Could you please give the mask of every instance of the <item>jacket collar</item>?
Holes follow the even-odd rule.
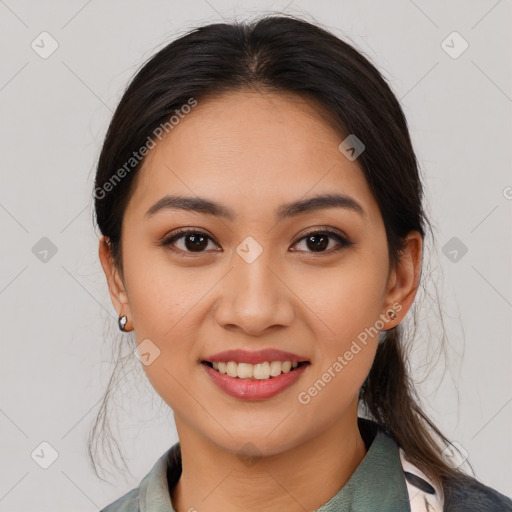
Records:
[[[315,512],[394,512],[398,510],[410,512],[409,496],[400,459],[399,449],[395,441],[376,422],[358,416],[358,426],[368,449],[366,455],[344,486],[327,502],[318,508]],[[178,481],[182,472],[179,441],[160,457],[149,472],[143,479],[139,487],[139,512],[175,512],[172,506],[169,489],[174,487]]]

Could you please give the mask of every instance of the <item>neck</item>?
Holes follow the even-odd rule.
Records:
[[[174,510],[178,512],[197,510],[204,512],[266,511],[270,512],[286,510],[314,510],[332,498],[349,479],[368,451],[357,427],[357,412],[349,417],[343,417],[325,432],[290,449],[273,455],[257,456],[253,458],[241,457],[239,452],[228,451],[184,425],[179,418],[175,417],[180,443],[182,459],[182,473],[178,482],[171,492],[171,499]]]

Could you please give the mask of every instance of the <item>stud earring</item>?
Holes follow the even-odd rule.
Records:
[[[389,312],[386,315],[393,319],[397,316],[395,312],[393,311]],[[385,339],[385,335],[384,337],[382,334],[380,334],[379,339],[379,344],[380,344],[384,343]],[[383,329],[380,331],[385,332],[391,329]]]
[[[126,325],[127,321],[127,316],[125,315],[121,316],[119,316],[118,323],[119,329],[124,332],[125,332]]]

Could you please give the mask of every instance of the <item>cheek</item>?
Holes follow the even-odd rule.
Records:
[[[125,254],[124,266],[131,313],[135,327],[136,340],[143,368],[152,385],[167,403],[170,398],[184,395],[179,383],[186,381],[188,368],[192,368],[196,363],[196,355],[191,349],[197,336],[198,320],[193,317],[200,309],[200,301],[208,287],[207,284],[211,279],[199,269],[190,270],[173,267],[160,256],[156,255],[154,249],[144,254],[142,250],[131,248]],[[195,272],[195,277],[191,277],[191,272]]]
[[[304,301],[315,314],[309,316],[316,339],[316,357],[323,367],[317,370],[320,380],[320,388],[325,383],[324,399],[340,401],[353,399],[366,377],[372,365],[377,348],[381,324],[376,324],[382,311],[382,292],[385,288],[386,268],[373,259],[359,253],[353,258],[344,261],[344,265],[330,271],[328,275],[322,276],[317,275],[314,287],[310,287]]]
[[[332,294],[332,301],[326,301],[324,307],[318,315],[322,321],[316,319],[314,329],[317,341],[315,353],[318,364],[310,378],[302,388],[298,400],[302,405],[302,417],[313,421],[329,423],[334,420],[352,404],[357,403],[359,391],[371,368],[378,345],[379,329],[374,327],[380,313],[379,302],[371,294],[363,291],[361,280],[356,280],[351,285],[345,280],[342,287],[331,284],[329,290]]]
[[[314,314],[310,317],[315,323],[315,330],[319,339],[324,340],[328,352],[340,350],[349,345],[351,340],[358,337],[363,338],[366,331],[369,340],[376,339],[374,327],[382,312],[386,273],[385,269],[374,261],[369,260],[356,255],[352,260],[347,259],[341,266],[312,274],[310,280],[306,274],[302,273],[301,277],[302,287],[301,298]],[[311,283],[305,287],[304,283]]]
[[[131,310],[138,337],[158,340],[162,344],[166,344],[170,340],[182,339],[175,334],[187,324],[183,321],[199,302],[207,289],[207,283],[211,280],[206,269],[181,267],[171,263],[163,248],[139,248],[126,246],[125,274]]]

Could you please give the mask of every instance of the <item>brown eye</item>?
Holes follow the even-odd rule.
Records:
[[[200,231],[183,229],[162,241],[161,245],[177,253],[186,254],[199,254],[206,251],[210,241],[217,245],[210,236]],[[294,252],[329,253],[335,253],[354,244],[334,231],[324,230],[309,233],[300,239],[295,245],[304,240],[306,245],[306,251],[298,250],[294,250]],[[338,248],[333,249],[330,245],[332,240],[338,243]],[[181,242],[181,247],[178,247],[177,242]]]
[[[336,252],[353,244],[336,232],[323,230],[324,231],[314,231],[301,238],[297,243],[305,240],[306,247],[310,250],[305,252],[319,253],[328,252]],[[327,251],[325,250],[329,247],[330,239],[333,239],[338,242],[339,246],[337,249]]]
[[[211,237],[199,231],[189,230],[183,230],[174,234],[163,241],[162,245],[169,248],[171,250],[178,252],[183,252],[198,253],[203,252],[208,247],[208,243],[211,239]],[[182,240],[182,247],[175,248],[175,243]]]

